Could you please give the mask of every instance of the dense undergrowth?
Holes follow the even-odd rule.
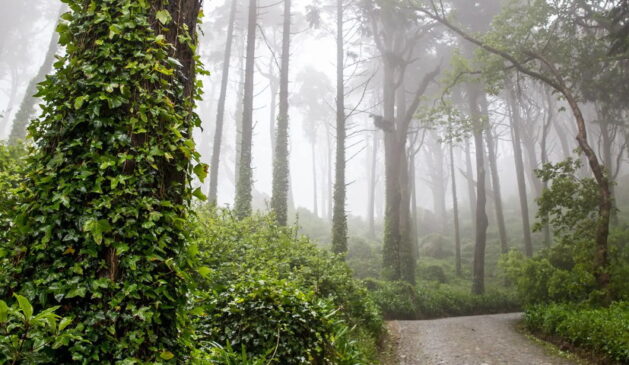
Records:
[[[535,333],[540,333],[550,340],[557,342],[561,346],[565,342],[593,352],[594,356],[601,356],[608,360],[624,364],[629,363],[629,301],[614,303],[608,307],[594,307],[581,304],[562,304],[536,305],[528,308],[525,315],[525,323],[528,328]]]
[[[287,364],[307,363],[328,364],[348,364],[373,363],[376,352],[376,342],[382,331],[382,322],[376,305],[370,300],[366,290],[360,283],[352,278],[351,272],[341,258],[316,247],[305,237],[297,237],[295,230],[276,226],[270,216],[255,216],[239,221],[227,210],[200,209],[198,216],[199,221],[196,248],[205,278],[199,284],[195,299],[202,309],[195,321],[200,347],[224,356],[233,349],[231,356],[263,356],[267,362]]]

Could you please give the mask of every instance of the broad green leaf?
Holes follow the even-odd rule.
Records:
[[[33,308],[28,299],[20,295],[16,294],[14,294],[14,295],[18,302],[18,304],[23,314],[25,319],[28,323],[32,318],[33,312]]]
[[[168,10],[163,9],[156,12],[156,17],[161,24],[166,25],[172,20],[171,14],[168,11]]]
[[[203,266],[199,268],[198,267],[197,271],[201,276],[207,278],[212,271],[213,270],[206,266]]]
[[[208,174],[208,165],[203,163],[198,163],[193,169],[193,171],[202,183],[204,181]]]
[[[6,323],[8,319],[8,314],[9,308],[5,301],[0,300],[0,323]]]
[[[164,359],[165,360],[170,360],[174,358],[175,357],[173,353],[169,351],[164,351],[160,354],[160,358]]]
[[[71,324],[73,320],[72,319],[68,317],[65,317],[60,321],[59,326],[59,331],[62,331]]]
[[[192,195],[202,201],[206,201],[207,200],[207,196],[204,195],[200,188],[196,188],[193,192]]]

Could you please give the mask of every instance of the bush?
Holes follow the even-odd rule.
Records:
[[[20,295],[14,294],[15,302],[12,306],[8,306],[6,302],[0,300],[0,364],[10,363],[15,364],[39,364],[50,363],[54,360],[50,355],[49,350],[67,346],[70,340],[81,340],[79,336],[74,335],[67,327],[73,322],[70,318],[62,318],[54,313],[60,307],[51,307],[36,314],[28,299]]]
[[[524,317],[526,325],[530,330],[552,336],[557,336],[561,339],[579,347],[596,352],[620,363],[629,363],[629,302],[617,302],[606,308],[593,308],[585,305],[567,304],[535,305],[527,309]]]
[[[311,359],[322,360],[331,328],[329,317],[333,316],[333,310],[327,301],[315,299],[313,293],[304,293],[288,281],[260,278],[239,281],[227,290],[210,296],[205,306],[208,310],[207,317],[200,321],[200,327],[203,339],[229,345],[237,349],[245,348],[248,353],[266,355],[276,363],[291,364],[309,364]]]
[[[207,276],[201,284],[198,298],[211,316],[199,319],[199,328],[215,328],[205,341],[214,341],[224,347],[229,344],[238,350],[243,343],[249,355],[262,355],[276,346],[279,331],[281,345],[277,350],[287,354],[306,354],[314,356],[324,351],[323,345],[330,346],[325,355],[335,357],[336,363],[343,363],[340,359],[347,356],[353,351],[368,352],[368,348],[356,350],[357,347],[369,347],[365,341],[351,341],[365,333],[370,338],[373,346],[382,329],[382,321],[376,305],[369,298],[367,290],[351,276],[351,272],[340,257],[319,249],[304,238],[298,238],[295,229],[279,227],[275,224],[273,217],[255,216],[241,220],[234,219],[229,211],[201,208],[198,213],[197,235],[198,241],[194,248]],[[220,326],[240,329],[238,336],[220,332]],[[260,310],[261,315],[241,316],[245,310],[252,311]],[[348,332],[340,343],[335,332]],[[263,283],[257,282],[258,278],[264,278]],[[305,322],[308,328],[300,328]],[[280,361],[290,361],[282,357]],[[245,339],[235,341],[236,337]]]
[[[367,284],[372,292],[373,298],[380,307],[386,319],[400,319],[407,320],[437,318],[441,317],[499,313],[520,310],[520,305],[514,295],[507,292],[489,289],[485,295],[474,295],[470,293],[468,288],[457,287],[450,285],[439,285],[438,283],[420,282],[414,287],[407,283],[401,282],[386,282],[371,280]]]

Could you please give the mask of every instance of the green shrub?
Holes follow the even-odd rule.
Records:
[[[389,282],[370,280],[366,282],[376,303],[380,306],[386,319],[402,319],[406,320],[436,318],[440,317],[498,313],[519,310],[520,306],[514,295],[508,292],[489,289],[485,295],[472,295],[467,287],[457,287],[450,285],[442,285],[432,282],[419,282],[416,287],[404,282]]]
[[[536,305],[527,309],[524,317],[526,325],[530,330],[553,336],[557,336],[577,346],[596,352],[621,363],[629,363],[629,302],[617,302],[606,308],[593,308],[585,305],[567,304]]]
[[[68,328],[73,321],[69,318],[62,318],[54,313],[59,307],[52,307],[35,314],[30,302],[25,297],[15,294],[15,303],[9,307],[6,302],[0,300],[0,364],[10,363],[15,364],[39,364],[50,363],[54,360],[50,355],[49,350],[67,346],[71,340],[77,341],[82,339],[71,332]]]
[[[376,305],[369,298],[367,290],[351,276],[351,272],[341,257],[319,249],[305,238],[298,237],[294,229],[279,227],[274,223],[273,217],[255,216],[241,220],[234,219],[229,211],[201,208],[198,213],[197,235],[198,241],[194,249],[207,274],[200,286],[201,291],[198,295],[200,301],[222,301],[226,303],[238,296],[242,299],[248,298],[252,303],[242,305],[255,305],[255,298],[274,298],[276,304],[283,303],[281,308],[277,306],[267,306],[270,314],[282,309],[312,322],[312,329],[318,333],[319,341],[298,339],[305,344],[310,354],[316,354],[326,341],[332,348],[328,349],[326,355],[335,356],[337,363],[348,354],[349,348],[364,347],[365,342],[355,343],[342,352],[343,344],[349,344],[362,333],[367,333],[373,344],[382,331],[382,321]],[[252,347],[250,342],[246,342],[248,354],[257,355],[265,353],[269,344],[276,345],[278,325],[265,324],[267,314],[249,318],[240,336],[258,336],[256,329],[264,329],[265,334],[260,341],[266,344]],[[241,342],[234,342],[230,336],[216,337],[216,333],[207,337],[207,341],[214,341],[225,347],[228,340],[235,349],[239,349]],[[280,340],[298,330],[299,323],[288,322],[280,324],[288,329],[280,331]],[[305,347],[293,342],[285,344],[282,350],[286,353],[304,353]],[[347,341],[337,342],[334,333],[342,330],[347,327]],[[328,320],[331,324],[327,327],[318,327],[316,317],[329,316]],[[300,311],[298,303],[314,312],[310,317]],[[206,326],[215,326],[209,315]],[[264,284],[256,284],[255,279],[264,278]],[[266,288],[261,292],[256,289],[256,285]],[[220,312],[220,306],[215,303],[216,310]],[[209,313],[219,315],[210,308]],[[211,292],[209,296],[202,292]]]
[[[248,354],[265,354],[272,352],[270,356],[275,363],[292,364],[303,364],[310,363],[311,359],[323,359],[331,325],[328,318],[333,315],[333,308],[325,301],[316,299],[312,293],[304,293],[288,281],[261,278],[239,280],[227,290],[210,295],[205,306],[208,315],[199,322],[203,340],[215,341],[221,344],[228,344],[236,349],[245,348]]]

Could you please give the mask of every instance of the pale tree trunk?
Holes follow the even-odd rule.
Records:
[[[236,197],[234,207],[235,213],[238,218],[242,219],[250,215],[252,210],[251,204],[252,200],[252,149],[253,115],[254,79],[255,57],[256,25],[257,25],[257,4],[256,0],[250,0],[249,5],[248,19],[247,42],[243,108],[241,144],[238,179],[236,189]]]
[[[495,212],[496,216],[496,220],[498,227],[502,254],[508,252],[508,241],[504,217],[499,174],[496,153],[496,147],[491,125],[487,123],[485,130],[487,145],[489,166],[490,166]],[[481,102],[483,117],[488,119],[488,108],[486,96],[484,93],[481,97]]]
[[[345,147],[346,131],[345,127],[346,119],[345,109],[344,66],[344,42],[343,23],[344,19],[343,14],[343,0],[337,0],[337,62],[336,66],[337,72],[336,87],[337,85],[336,108],[336,158],[335,171],[334,200],[332,224],[332,248],[334,253],[343,253],[347,252],[347,220],[345,208],[346,192],[345,180],[346,154]]]
[[[276,138],[276,146],[273,167],[273,189],[271,203],[271,207],[275,214],[278,224],[283,226],[287,225],[288,207],[289,175],[290,168],[289,166],[288,137],[288,123],[289,119],[288,110],[289,106],[288,99],[290,53],[291,7],[291,0],[284,0],[284,15],[283,32],[282,57],[280,75],[280,94],[279,113]]]
[[[37,86],[40,82],[44,81],[46,77],[50,72],[55,61],[55,56],[59,48],[58,42],[59,38],[58,32],[53,31],[44,60],[37,74],[30,80],[19,108],[14,116],[9,137],[9,144],[14,144],[21,140],[25,140],[27,133],[27,128],[31,118],[33,117],[39,98],[34,96],[37,92]],[[66,11],[67,7],[65,5],[60,8],[58,17]]]
[[[457,276],[462,276],[461,257],[461,249],[460,226],[459,219],[458,202],[455,170],[454,155],[453,150],[454,148],[451,142],[449,146],[450,158],[450,166],[452,189],[453,215],[454,226],[455,244],[455,260],[456,272]]]
[[[225,50],[221,80],[221,86],[217,109],[217,113],[210,170],[210,183],[208,199],[211,204],[215,205],[217,201],[217,190],[221,148],[223,131],[225,108],[227,91],[229,76],[235,19],[238,0],[232,0]]]
[[[484,163],[485,157],[485,149],[483,139],[483,122],[480,107],[480,99],[482,92],[481,88],[479,84],[468,84],[468,93],[470,112],[473,123],[473,132],[476,154],[477,186],[475,237],[474,259],[473,266],[473,280],[472,293],[477,294],[483,294],[485,290],[485,257],[486,237],[488,224],[488,220],[486,212],[486,187],[485,180],[486,176]]]
[[[508,102],[510,106],[512,137],[516,173],[523,227],[524,249],[525,253],[528,257],[532,257],[533,253],[529,215],[528,201],[521,143],[520,130],[522,122],[519,107],[517,104],[517,99],[513,85],[508,84]]]
[[[476,208],[477,202],[474,182],[473,179],[473,170],[472,166],[470,142],[468,138],[465,141],[465,151],[464,149],[466,164],[466,179],[468,192],[468,196],[470,211],[470,215],[472,223],[476,222]]]
[[[316,141],[314,138],[311,144],[312,169],[313,183],[313,212],[316,217],[319,217],[318,206],[317,177],[316,154]]]
[[[375,238],[375,202],[376,196],[377,158],[379,141],[379,137],[376,131],[375,133],[374,131],[373,138],[369,174],[370,172],[368,191],[368,221],[369,233],[370,237]]]

